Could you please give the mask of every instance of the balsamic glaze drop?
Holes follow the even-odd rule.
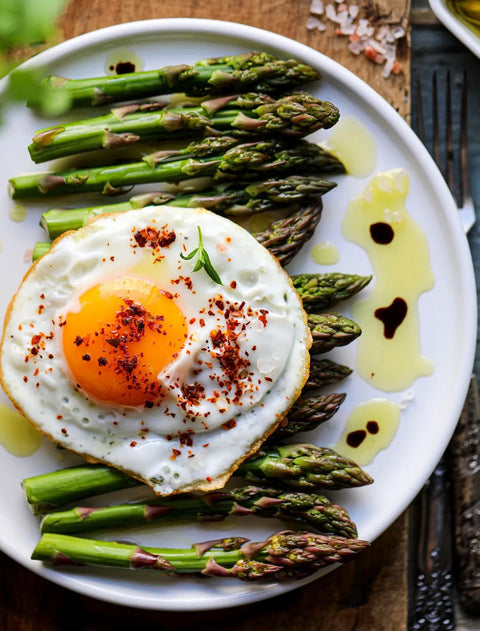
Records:
[[[346,441],[349,446],[353,448],[359,447],[366,437],[367,434],[365,430],[356,430],[351,432],[347,436]]]
[[[379,426],[377,421],[373,420],[369,420],[366,425],[367,431],[371,434],[377,434],[379,430]]]
[[[118,62],[115,66],[110,64],[109,69],[111,71],[115,70],[115,73],[119,75],[128,73],[135,72],[136,67],[135,64],[129,61],[125,61],[127,62]]]
[[[374,242],[379,244],[384,245],[391,243],[394,237],[394,232],[390,224],[383,222],[378,222],[370,225],[370,234]]]
[[[397,297],[393,301],[388,307],[380,308],[376,309],[374,313],[375,317],[382,321],[384,328],[384,337],[391,340],[394,336],[397,329],[406,317],[408,306],[404,299]]]

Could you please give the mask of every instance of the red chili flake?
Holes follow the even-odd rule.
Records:
[[[45,299],[45,295],[43,292],[41,295],[40,293],[40,297],[43,301]]]
[[[230,284],[230,286],[233,290],[234,289],[237,287],[237,284],[235,280],[232,280]]]
[[[263,324],[265,328],[266,327],[267,321],[267,314],[269,313],[268,310],[262,309],[260,309],[261,316],[260,314],[259,319]]]
[[[209,446],[209,443],[206,443],[201,446],[205,448]]]
[[[83,339],[81,336],[77,335],[74,340],[74,344],[78,347],[82,344],[84,340]]]
[[[42,304],[40,304],[38,308],[38,313],[41,314],[45,308],[46,307]]]
[[[222,428],[225,430],[229,430],[235,427],[237,423],[236,423],[235,419],[232,419],[222,424]]]
[[[18,330],[21,331],[23,330],[23,326],[21,324],[18,326]]]
[[[66,428],[62,428],[61,431],[64,435],[68,435],[67,429]]]
[[[177,456],[179,456],[181,455],[181,451],[177,449],[173,448],[172,450],[172,454],[170,457],[171,460],[175,460]]]
[[[39,374],[39,370],[38,367],[37,367],[34,372],[33,375],[36,376]]]
[[[86,354],[82,356],[82,360],[86,361],[90,361],[91,360],[91,356],[88,354]]]
[[[135,441],[131,441],[130,446],[131,447],[135,447],[137,444],[137,442]]]
[[[62,415],[58,415],[56,416],[57,420],[61,420],[63,417]]]
[[[39,334],[32,336],[31,341],[32,345],[38,345],[40,342],[42,338],[42,334]]]
[[[167,226],[165,226],[158,231],[156,228],[150,227],[140,230],[136,230],[134,233],[134,239],[138,247],[149,247],[153,249],[169,247],[176,239],[176,233],[173,231],[168,231]]]
[[[232,237],[227,237],[226,240],[226,242],[230,243],[232,239],[230,238]]]
[[[28,378],[29,377],[25,376],[24,375],[23,380],[26,384],[28,382]]]
[[[212,480],[213,479],[209,476],[207,476],[206,479],[207,482],[211,482]]]
[[[99,357],[98,360],[98,365],[101,366],[105,366],[107,363],[107,359],[104,357]]]
[[[201,327],[204,327],[205,326],[205,322],[203,318],[200,318],[199,323]]]

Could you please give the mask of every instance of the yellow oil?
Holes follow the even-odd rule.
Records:
[[[480,0],[447,0],[446,5],[449,10],[456,16],[468,27],[477,34],[480,35]]]
[[[359,375],[372,386],[387,392],[401,391],[409,387],[417,378],[430,374],[433,370],[433,363],[421,355],[418,307],[419,296],[433,287],[434,278],[430,263],[428,246],[425,234],[408,212],[406,203],[409,187],[408,175],[401,168],[373,176],[362,194],[350,202],[343,220],[342,229],[345,237],[363,248],[369,256],[374,275],[374,283],[367,297],[356,301],[352,308],[352,317],[362,327],[362,334],[357,342],[357,370]],[[395,329],[392,337],[387,337],[387,327],[379,317],[379,309],[385,309],[402,299],[407,305],[406,315]],[[372,237],[372,226],[380,225],[389,230],[395,235],[390,243],[378,243]]]
[[[337,247],[333,242],[329,241],[319,243],[315,244],[311,249],[310,254],[312,259],[316,264],[321,265],[331,265],[337,263],[340,259],[340,255],[339,251]]]
[[[106,59],[104,67],[106,75],[121,74],[128,72],[138,72],[144,70],[144,60],[139,55],[129,48],[117,48],[110,53]]]
[[[350,458],[363,467],[372,462],[378,453],[389,446],[398,428],[400,417],[400,409],[398,405],[386,399],[380,398],[367,401],[358,405],[352,412],[348,418],[343,432],[333,449],[344,456]]]
[[[10,220],[15,222],[20,223],[24,221],[26,217],[26,207],[20,204],[15,204],[10,208],[9,216]]]
[[[24,457],[32,455],[41,445],[42,437],[40,433],[22,416],[17,412],[4,404],[0,403],[0,444],[10,453],[19,457]]]
[[[326,142],[321,145],[338,157],[344,164],[348,173],[353,176],[358,177],[365,177],[371,174],[375,168],[377,156],[377,147],[375,139],[373,135],[362,123],[352,116],[346,116],[340,118],[339,122],[333,127],[329,136]]]

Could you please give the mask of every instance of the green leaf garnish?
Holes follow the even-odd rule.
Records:
[[[203,268],[211,279],[216,283],[222,285],[222,282],[217,272],[213,266],[207,252],[204,247],[200,226],[197,226],[199,237],[199,242],[198,247],[186,255],[180,254],[180,258],[184,260],[191,260],[194,256],[198,254],[198,258],[194,268],[193,267],[193,272],[199,271]]]

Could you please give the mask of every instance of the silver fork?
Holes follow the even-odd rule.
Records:
[[[410,596],[409,627],[411,631],[447,631],[455,629],[455,615],[453,579],[453,551],[455,546],[452,528],[452,472],[457,473],[463,468],[457,459],[462,455],[455,438],[414,503],[410,512],[410,520],[413,527],[412,546],[414,565],[411,576],[414,589]],[[475,212],[470,185],[467,140],[467,78],[464,72],[460,86],[460,130],[458,144],[453,141],[452,89],[450,73],[447,69],[445,85],[444,125],[440,119],[439,81],[435,71],[432,76],[432,134],[431,153],[443,175],[455,200],[465,233],[469,231],[475,222]],[[464,440],[466,431],[478,431],[478,414],[472,423],[473,415],[469,413],[470,427],[465,426],[466,410],[471,410],[473,397],[478,401],[478,388],[476,379],[473,375],[468,398],[455,435],[461,430]],[[424,121],[424,111],[420,81],[417,76],[416,85],[416,101],[417,133],[425,145],[426,137]],[[459,520],[460,512],[455,505],[455,523],[457,539],[462,525]],[[455,478],[455,489],[458,493],[458,474]],[[441,129],[445,132],[442,138]],[[477,572],[480,577],[480,567]]]
[[[442,160],[442,152],[440,110],[439,84],[436,71],[432,75],[432,134],[431,153],[436,163],[443,175],[455,200],[465,232],[469,231],[476,221],[475,210],[471,191],[468,152],[468,140],[467,136],[468,126],[467,79],[466,72],[463,73],[460,86],[461,93],[460,104],[460,130],[458,144],[453,142],[452,90],[450,70],[447,70],[445,83],[444,139],[444,151]],[[417,133],[423,143],[427,145],[424,121],[424,110],[420,80],[417,76],[416,83],[416,99]]]

